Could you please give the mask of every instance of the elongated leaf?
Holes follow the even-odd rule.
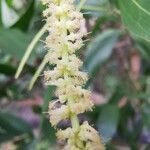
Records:
[[[102,107],[101,113],[98,120],[97,125],[98,125],[98,129],[104,140],[106,142],[110,140],[116,132],[119,119],[119,108],[115,105],[104,105],[106,106]]]
[[[123,20],[124,23],[131,33],[136,36],[146,40],[150,42],[150,3],[149,5],[150,1],[148,0],[117,0],[119,1],[119,5],[120,7]]]
[[[23,56],[21,61],[18,67],[17,71],[15,75],[15,78],[18,78],[24,67],[24,66],[28,60],[37,43],[46,30],[46,28],[45,30],[46,24],[34,37],[31,42],[28,46],[24,54],[24,56]],[[34,82],[32,82],[32,87],[33,85],[36,80],[34,77]],[[40,75],[40,72],[38,69],[39,73]]]
[[[90,43],[87,50],[86,55],[85,61],[84,64],[84,68],[88,71],[90,75],[95,76],[99,70],[99,69],[108,59],[112,53],[112,51],[116,43],[119,36],[119,34],[118,30],[107,30],[109,31],[105,31],[94,38]]]

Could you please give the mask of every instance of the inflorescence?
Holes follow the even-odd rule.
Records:
[[[57,87],[56,92],[57,100],[50,102],[49,107],[50,123],[51,121],[52,126],[57,127],[58,123],[64,120],[69,119],[71,122],[71,127],[63,130],[58,130],[56,134],[58,139],[66,143],[63,149],[66,150],[104,150],[104,146],[101,141],[99,137],[98,132],[92,127],[86,121],[81,124],[79,123],[78,114],[84,113],[86,111],[92,110],[93,104],[91,100],[91,92],[83,88],[88,79],[87,73],[82,71],[81,70],[82,62],[75,54],[77,50],[83,46],[83,41],[82,39],[86,33],[81,30],[81,26],[85,21],[82,14],[75,8],[74,4],[74,0],[43,0],[43,4],[47,6],[47,7],[43,14],[46,19],[47,29],[49,33],[46,39],[46,45],[48,49],[47,58],[48,62],[53,65],[53,69],[44,72],[45,79],[46,85],[54,85]]]

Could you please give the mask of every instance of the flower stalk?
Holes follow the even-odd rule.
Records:
[[[51,70],[44,71],[45,83],[48,85],[54,85],[57,87],[56,92],[57,100],[50,102],[49,107],[50,122],[55,128],[62,121],[68,119],[71,121],[71,127],[64,130],[58,130],[56,134],[58,139],[65,142],[63,150],[104,150],[104,146],[101,141],[99,137],[98,132],[92,127],[86,121],[81,124],[79,122],[78,115],[87,111],[92,110],[93,104],[91,100],[91,92],[83,88],[83,87],[88,79],[88,76],[86,72],[81,71],[82,62],[75,54],[77,50],[83,46],[83,42],[82,38],[86,35],[86,32],[81,29],[81,25],[85,23],[83,16],[74,6],[74,0],[43,0],[43,4],[47,6],[46,10],[43,13],[44,17],[46,17],[47,31],[48,29],[49,34],[46,39],[46,46],[48,50],[46,57],[49,63],[53,65],[53,69]]]

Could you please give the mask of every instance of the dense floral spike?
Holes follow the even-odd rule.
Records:
[[[47,54],[47,60],[55,67],[51,70],[44,71],[46,85],[54,85],[57,87],[56,94],[59,100],[54,101],[49,104],[49,109],[50,121],[52,125],[56,127],[57,124],[63,120],[70,119],[73,126],[64,130],[58,130],[57,135],[58,139],[67,142],[63,150],[104,150],[104,146],[101,142],[97,131],[88,124],[88,122],[84,122],[81,126],[79,122],[77,115],[86,111],[92,110],[93,104],[90,98],[90,91],[83,89],[83,85],[85,84],[88,79],[87,73],[81,71],[82,61],[76,57],[75,52],[82,47],[83,43],[82,38],[86,34],[81,28],[81,26],[85,21],[82,14],[74,8],[74,0],[43,0],[43,4],[47,6],[47,7],[43,14],[46,18],[47,24],[47,29],[49,33],[48,37],[46,39],[46,46],[49,50]]]

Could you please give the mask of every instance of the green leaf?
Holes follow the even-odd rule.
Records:
[[[100,115],[97,123],[98,129],[105,142],[107,142],[112,138],[115,133],[116,133],[119,119],[119,108],[115,105],[106,105],[102,107]]]
[[[20,31],[16,29],[6,29],[0,28],[0,49],[6,54],[13,56],[13,57],[18,59],[18,60],[22,59],[23,54],[26,49],[32,38],[32,36],[28,34],[23,33]]]
[[[90,75],[95,76],[96,76],[97,72],[98,72],[100,67],[106,62],[111,55],[112,53],[112,51],[118,39],[119,35],[120,32],[117,30],[107,30],[95,37],[89,44],[87,49],[86,56],[84,64],[84,68],[88,71]]]
[[[8,64],[1,64],[0,62],[0,73],[7,75],[14,75],[16,71],[16,70],[17,69],[12,66]]]
[[[19,28],[24,31],[26,31],[28,28],[31,20],[33,16],[34,8],[34,4],[35,0],[32,0],[32,1],[29,7],[26,11],[21,17],[12,27],[15,28]]]
[[[9,113],[1,112],[0,113],[0,142],[2,142],[12,139],[10,138],[14,138],[16,136],[24,134],[30,134],[30,135],[32,134],[32,130],[30,126],[24,121],[22,119],[15,116]]]
[[[140,38],[145,39],[145,40],[150,42],[150,9],[149,0],[119,0],[119,4],[121,11],[123,21],[126,26],[133,35]]]
[[[7,5],[10,7],[12,6],[13,0],[6,0]]]

